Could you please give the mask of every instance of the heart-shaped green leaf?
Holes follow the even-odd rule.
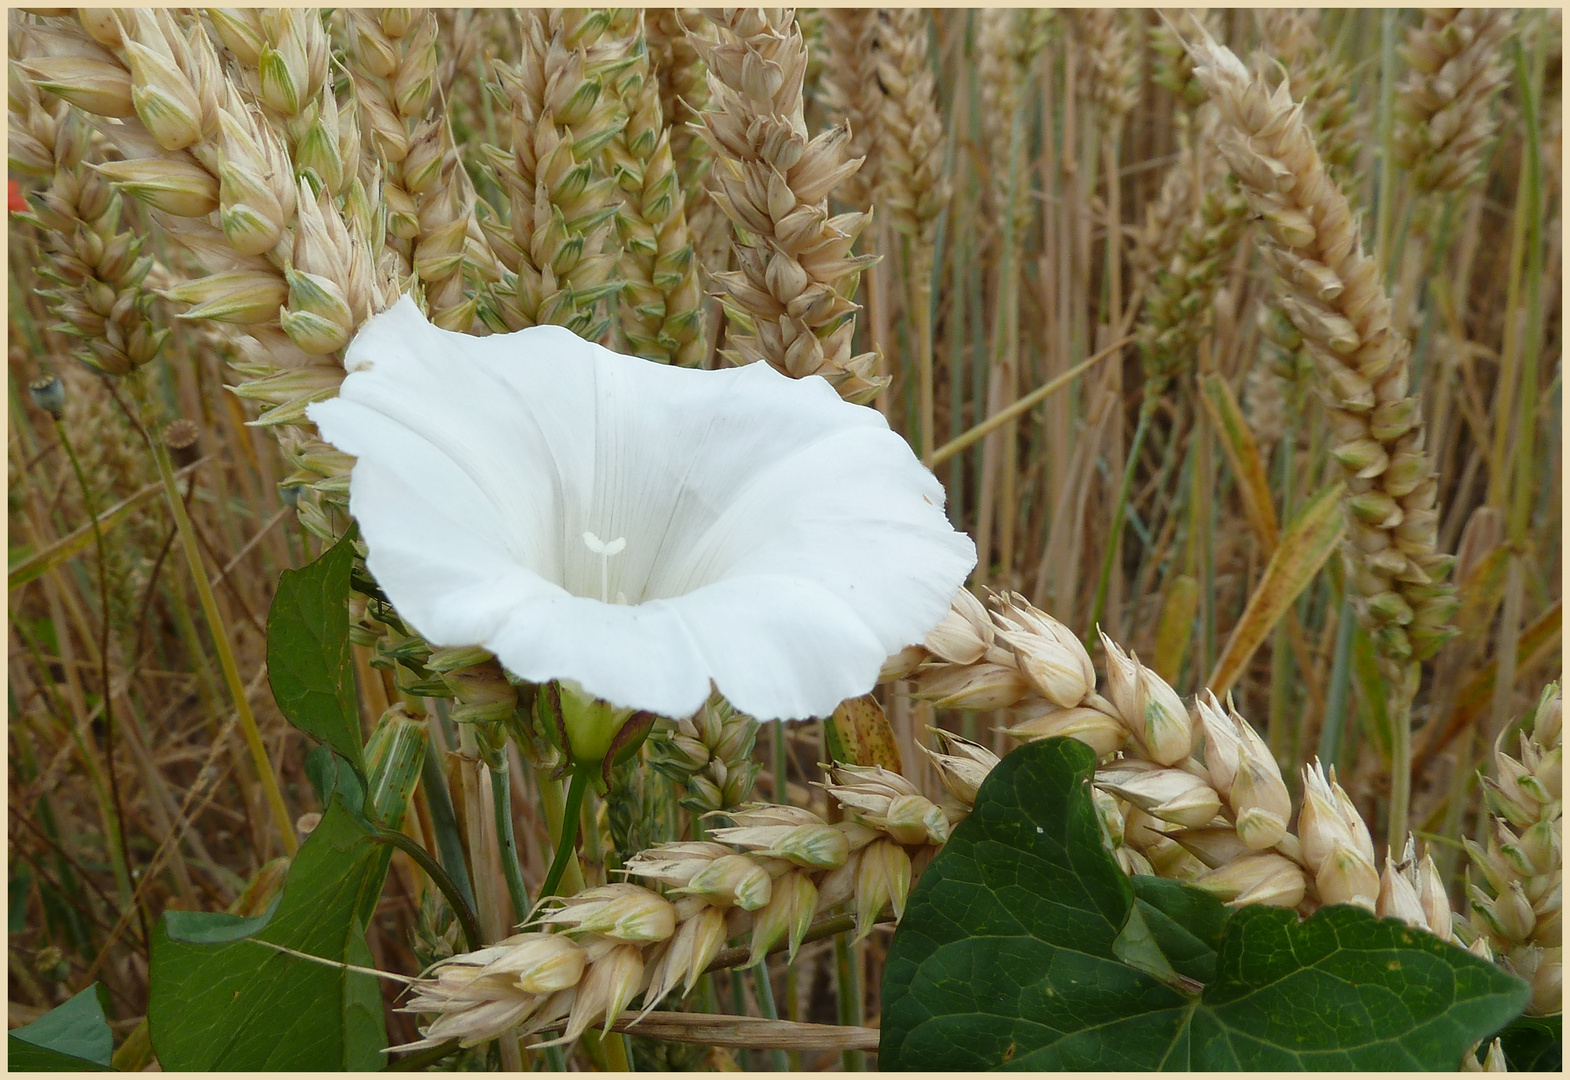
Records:
[[[985,781],[973,813],[960,825],[913,891],[885,965],[880,1066],[886,1069],[959,1070],[996,1069],[1455,1069],[1467,1047],[1520,1014],[1528,987],[1491,964],[1401,923],[1347,907],[1326,908],[1303,922],[1292,911],[1254,906],[1230,913],[1195,890],[1171,883],[1129,882],[1103,845],[1090,794],[1094,752],[1072,740],[1053,739],[1023,747],[1006,758]]]
[[[8,1033],[7,1067],[12,1071],[112,1071],[113,1038],[104,1013],[102,997],[105,992],[102,984],[96,982],[33,1022]]]
[[[335,797],[295,858],[277,907],[268,915],[247,919],[224,914],[167,912],[153,937],[148,1019],[154,1047],[164,1070],[374,1070],[382,1068],[386,1040],[380,990],[374,977],[298,957],[271,947],[268,942],[343,965],[374,966],[362,931],[380,892],[386,865],[384,847],[372,841],[370,827]]]
[[[350,533],[305,567],[283,572],[268,615],[267,652],[269,682],[278,706],[289,721],[345,758],[363,778],[365,774],[360,724],[348,634],[348,603],[354,550]]]

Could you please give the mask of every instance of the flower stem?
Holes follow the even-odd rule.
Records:
[[[574,767],[567,794],[560,835],[555,856],[539,895],[540,900],[556,894],[569,859],[575,848],[575,838],[585,794],[588,786],[591,769],[580,762]]]
[[[198,547],[194,530],[177,487],[166,449],[159,440],[146,433],[175,522],[226,684],[236,708],[241,728],[286,853],[292,857],[297,851],[299,844],[238,670],[226,629],[218,609]]]
[[[394,846],[411,857],[443,894],[461,925],[470,951],[478,950],[485,944],[473,909],[455,882],[423,846],[401,831],[382,827],[373,835],[376,841]]]
[[[441,865],[451,878],[460,897],[473,911],[474,897],[464,860],[462,839],[458,831],[456,816],[441,761],[434,743],[427,742],[422,778]],[[438,718],[432,717],[433,724],[439,722]]]
[[[518,860],[510,793],[509,768],[504,745],[495,764],[490,764],[492,800],[496,823],[501,864],[516,922],[523,920],[529,912],[528,900]]]

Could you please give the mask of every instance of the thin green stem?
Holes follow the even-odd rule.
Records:
[[[1393,134],[1394,99],[1396,77],[1396,23],[1399,12],[1393,8],[1382,11],[1380,55],[1381,59],[1380,91],[1377,108],[1380,148],[1380,168],[1376,222],[1376,255],[1382,279],[1391,265],[1390,249],[1396,165],[1394,161]]]
[[[1108,593],[1116,554],[1120,546],[1118,542],[1124,523],[1135,470],[1146,438],[1156,398],[1147,397],[1141,408],[1134,436],[1127,456],[1115,506],[1111,529],[1103,557],[1091,614],[1084,632],[1084,640],[1087,647],[1092,646],[1097,625],[1102,617]]]
[[[575,848],[576,834],[586,791],[593,766],[579,763],[574,767],[567,794],[562,823],[555,856],[539,895],[540,900],[556,895],[569,860]]]
[[[124,809],[114,758],[116,733],[109,676],[109,605],[106,549],[96,507],[82,467],[63,421],[57,419],[55,423],[60,441],[66,452],[88,513],[96,548],[100,597],[99,671],[102,712],[105,728],[105,761],[108,784],[116,821],[112,839],[117,847],[117,857],[127,881],[131,878],[129,854],[123,831]],[[130,898],[136,909],[144,946],[152,940],[145,910],[134,892]]]
[[[778,1021],[779,1015],[774,996],[772,984],[767,968],[767,960],[761,960],[751,969],[761,1012],[766,1019]],[[771,1051],[770,1056],[772,1071],[783,1072],[790,1070],[787,1057],[783,1050],[776,1049]]]
[[[1318,756],[1326,767],[1336,765],[1341,751],[1345,724],[1345,717],[1350,688],[1353,632],[1355,615],[1350,598],[1344,598],[1340,606],[1329,686],[1326,699],[1325,714],[1320,733]]]
[[[1411,708],[1418,672],[1409,665],[1403,665],[1403,670],[1390,690],[1389,705],[1392,745],[1391,778],[1387,835],[1387,849],[1392,854],[1402,850],[1408,828],[1411,794],[1412,751],[1411,740]]]
[[[439,756],[434,744],[428,741],[422,773],[422,780],[437,846],[437,853],[443,868],[453,880],[456,889],[470,909],[474,908],[474,897],[464,859],[462,840],[458,832],[456,816]]]
[[[843,936],[836,936],[834,944],[837,984],[838,1023],[843,1026],[860,1026],[862,1019],[861,1011],[862,995],[859,943],[852,943]],[[842,1068],[848,1072],[865,1071],[866,1061],[864,1052],[857,1050],[843,1050],[842,1055]]]
[[[461,1045],[459,1039],[451,1039],[446,1042],[411,1053],[390,1063],[385,1071],[420,1071],[439,1062],[459,1050]]]
[[[508,766],[504,747],[497,756],[499,764],[490,764],[492,800],[497,831],[500,860],[516,920],[523,920],[530,910],[518,860],[512,810]]]
[[[470,951],[479,950],[484,942],[474,910],[451,878],[423,846],[401,831],[382,827],[372,836],[377,842],[389,844],[404,852],[414,860],[443,894],[462,927]]]
[[[175,522],[226,684],[237,711],[241,728],[286,853],[292,856],[298,851],[299,844],[274,771],[245,691],[224,623],[218,608],[201,556],[194,530],[177,487],[167,452],[161,441],[149,434],[147,440],[153,454]]]

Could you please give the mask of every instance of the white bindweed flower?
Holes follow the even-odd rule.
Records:
[[[847,404],[822,379],[791,380],[762,363],[720,372],[677,368],[621,356],[550,325],[482,339],[439,330],[407,298],[366,324],[347,350],[341,396],[309,409],[324,438],[355,458],[349,504],[368,545],[368,567],[399,612],[433,645],[485,645],[515,674],[536,683],[559,679],[615,706],[673,716],[691,715],[710,697],[711,681],[739,710],[761,719],[827,716],[841,700],[871,691],[886,657],[920,641],[939,623],[975,560],[974,545],[943,516],[943,489],[875,410]]]

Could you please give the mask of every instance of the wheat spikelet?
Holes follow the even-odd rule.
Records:
[[[44,180],[46,188],[30,195],[31,216],[47,244],[39,273],[57,286],[42,293],[59,322],[55,329],[79,340],[74,355],[95,369],[109,375],[124,375],[153,360],[170,331],[155,328],[148,312],[155,297],[143,285],[153,260],[140,254],[142,241],[121,224],[121,199],[85,159],[90,149],[90,129],[73,108],[60,101],[44,101],[30,79],[12,62],[9,73],[8,126],[10,170]]]
[[[758,727],[757,720],[735,711],[718,694],[693,717],[658,722],[650,736],[649,763],[687,789],[680,804],[699,813],[732,809],[746,802],[761,766],[751,758]]]
[[[1349,71],[1334,60],[1331,50],[1317,37],[1318,11],[1281,8],[1255,11],[1264,47],[1255,57],[1256,67],[1271,89],[1284,72],[1294,98],[1304,104],[1306,118],[1322,157],[1338,181],[1348,181],[1364,137],[1364,127],[1351,99]]]
[[[493,330],[514,330],[542,323],[561,324],[592,340],[601,338],[610,324],[600,302],[621,288],[614,276],[617,254],[610,242],[617,205],[614,182],[600,164],[603,149],[626,124],[626,114],[608,84],[630,62],[628,38],[611,30],[611,16],[604,11],[529,10],[524,16],[522,53],[516,66],[496,62],[500,93],[510,108],[511,148],[485,147],[500,188],[510,202],[507,212],[482,223],[504,273],[479,300],[480,315]]]
[[[1086,96],[1100,114],[1109,131],[1119,131],[1124,119],[1137,103],[1137,59],[1129,46],[1127,26],[1117,9],[1087,9],[1073,9],[1067,15],[1074,39],[1080,47],[1084,65]]]
[[[1182,41],[1166,21],[1159,21],[1149,27],[1149,40],[1154,56],[1153,60],[1152,81],[1166,90],[1187,110],[1195,110],[1206,101],[1205,91],[1193,74],[1192,61]],[[1214,35],[1219,33],[1220,23],[1218,10],[1206,9],[1195,13],[1202,24]]]
[[[267,406],[259,422],[274,429],[286,457],[300,467],[289,481],[300,489],[296,508],[305,527],[330,540],[343,530],[349,460],[316,439],[304,412],[309,403],[335,394],[344,374],[336,355],[360,323],[390,302],[399,290],[396,265],[376,262],[385,225],[375,172],[359,177],[358,127],[337,107],[325,78],[325,34],[314,11],[293,10],[263,13],[229,10],[212,17],[238,81],[226,75],[201,23],[181,23],[169,12],[126,12],[105,23],[84,11],[86,22],[55,20],[29,30],[37,39],[31,62],[43,88],[82,106],[124,160],[99,167],[103,176],[149,207],[155,223],[207,272],[163,290],[164,297],[187,307],[178,317],[242,326],[236,394]],[[84,97],[81,89],[112,85],[118,77],[131,92],[129,102],[100,92]],[[297,186],[291,145],[311,171]],[[60,67],[59,57],[77,58],[77,67]],[[207,220],[216,208],[219,228]]]
[[[1135,335],[1146,377],[1146,400],[1157,397],[1193,362],[1200,340],[1209,328],[1209,318],[1222,277],[1223,265],[1245,230],[1248,206],[1223,168],[1201,165],[1207,175],[1199,202],[1181,228],[1167,263],[1156,270]],[[1177,167],[1195,168],[1196,162],[1179,160]]]
[[[628,116],[627,124],[606,147],[606,162],[626,199],[615,219],[622,249],[619,274],[626,284],[620,296],[620,327],[633,352],[650,359],[693,366],[706,355],[697,268],[686,219],[683,193],[670,148],[670,129],[664,124],[659,89],[653,78],[641,31],[632,49],[632,62],[620,75],[615,86]]]
[[[924,283],[927,275],[920,269],[930,261],[939,216],[948,203],[950,188],[943,171],[943,132],[933,76],[927,61],[928,43],[927,14],[918,8],[883,10],[877,78],[884,91],[879,120],[879,171],[877,197],[880,207],[898,231],[911,238],[914,249],[923,255],[913,276]]]
[[[826,196],[861,164],[844,158],[850,134],[840,126],[808,141],[801,88],[808,57],[789,9],[727,9],[714,19],[719,32],[716,44],[698,43],[709,70],[710,107],[703,115],[704,132],[715,154],[715,198],[737,229],[737,271],[715,274],[730,323],[728,359],[739,364],[763,360],[792,377],[822,374],[847,401],[869,402],[889,381],[874,375],[875,354],[853,355],[854,295],[860,272],[876,258],[851,256],[851,249],[867,218],[858,212],[829,217]]]
[[[1451,192],[1477,179],[1483,153],[1497,126],[1490,112],[1493,101],[1508,77],[1502,46],[1511,33],[1513,16],[1508,9],[1440,10],[1426,11],[1421,27],[1409,28],[1403,54],[1410,69],[1399,87],[1395,144],[1397,160],[1412,173],[1413,182],[1421,192]]]
[[[698,9],[650,9],[645,12],[645,30],[651,61],[660,89],[662,111],[670,132],[671,153],[682,184],[690,235],[701,266],[715,272],[729,267],[731,228],[728,219],[709,194],[707,182],[712,166],[712,153],[707,141],[699,137],[700,115],[708,100],[707,70],[694,39],[713,40],[716,31],[712,23]]]
[[[879,185],[880,120],[885,96],[878,80],[880,49],[879,33],[881,18],[877,8],[824,8],[826,57],[823,79],[825,98],[836,119],[850,128],[849,156],[863,158],[863,166],[844,180],[832,194],[856,211],[867,212],[873,208],[873,192]]]
[[[1502,750],[1503,732],[1494,749],[1495,777],[1484,779],[1491,829],[1485,846],[1466,841],[1467,850],[1484,883],[1471,886],[1472,927],[1503,966],[1533,985],[1528,1012],[1539,1015],[1557,1012],[1562,1008],[1562,702],[1558,683],[1545,689],[1528,730],[1519,735],[1519,752],[1513,757]]]
[[[1234,906],[1259,903],[1312,912],[1324,904],[1352,903],[1452,942],[1466,926],[1455,919],[1431,858],[1419,859],[1413,843],[1378,860],[1367,826],[1334,776],[1314,765],[1304,769],[1305,799],[1294,830],[1288,787],[1267,747],[1247,721],[1206,692],[1197,703],[1197,720],[1162,679],[1103,637],[1107,658],[1103,695],[1088,654],[1072,633],[1016,595],[997,597],[992,615],[963,590],[948,617],[906,663],[918,662],[925,693],[964,708],[1010,707],[1013,736],[1023,741],[1062,735],[1088,743],[1100,756],[1093,795],[1106,845],[1125,871],[1185,880]],[[753,964],[783,940],[794,956],[814,915],[845,903],[853,907],[860,937],[886,909],[899,919],[911,886],[972,805],[997,756],[961,737],[933,729],[937,749],[923,748],[947,794],[934,804],[905,775],[881,768],[833,764],[822,784],[847,816],[835,825],[792,805],[747,804],[731,810],[732,826],[715,830],[708,841],[663,844],[632,856],[625,869],[645,885],[604,885],[559,902],[533,925],[562,927],[556,934],[534,930],[445,962],[418,984],[406,1010],[434,1017],[415,1047],[454,1038],[475,1044],[509,1031],[540,1032],[566,1021],[566,1039],[616,1019],[641,988],[646,1011],[674,992],[688,993],[729,936],[750,935]],[[750,738],[752,731],[706,712],[662,735],[661,766],[688,775],[699,758],[713,763],[711,744]],[[1539,773],[1557,778],[1557,760],[1528,756]],[[991,670],[1012,671],[1008,688]]]
[[[1129,259],[1139,282],[1152,280],[1157,271],[1168,264],[1177,250],[1180,239],[1198,207],[1200,192],[1207,192],[1226,181],[1226,166],[1214,149],[1218,118],[1212,109],[1180,115],[1177,122],[1179,147],[1178,157],[1165,172],[1155,200],[1146,206],[1144,220],[1135,236]]]
[[[987,146],[992,182],[989,187],[994,211],[1000,214],[1005,211],[1010,165],[1010,149],[1015,116],[1019,108],[1022,84],[1035,56],[1045,44],[1050,13],[988,8],[977,12],[978,77],[982,98],[982,127]]]
[[[1424,444],[1420,405],[1409,388],[1408,343],[1391,328],[1390,302],[1379,284],[1376,264],[1365,254],[1346,198],[1327,173],[1303,114],[1284,84],[1272,92],[1226,49],[1206,38],[1195,48],[1196,71],[1219,106],[1224,124],[1220,146],[1266,234],[1265,252],[1276,275],[1278,300],[1297,328],[1320,373],[1336,442],[1333,452],[1347,477],[1353,594],[1379,653],[1393,663],[1430,658],[1448,636],[1457,601],[1446,581],[1452,560],[1436,551],[1437,483]]]
[[[467,176],[458,161],[443,103],[436,92],[438,81],[437,18],[431,11],[347,9],[343,12],[343,50],[366,130],[385,167],[381,192],[386,203],[388,245],[399,254],[401,276],[412,274],[422,283],[425,303],[434,323],[447,329],[469,331],[475,320],[475,302],[466,292],[463,271],[466,260],[495,271],[486,241],[473,217],[474,195]]]

